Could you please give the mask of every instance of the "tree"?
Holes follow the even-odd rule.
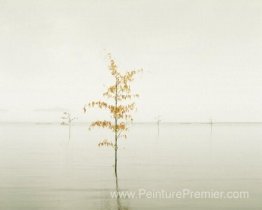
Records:
[[[121,137],[123,138],[127,138],[126,132],[128,131],[128,124],[133,122],[132,113],[136,108],[133,99],[140,96],[137,94],[133,94],[131,90],[131,83],[134,79],[134,76],[143,69],[129,71],[124,74],[120,73],[114,59],[113,59],[110,54],[108,55],[109,61],[109,69],[111,74],[113,78],[114,83],[108,87],[106,92],[102,95],[111,101],[108,103],[105,101],[92,101],[84,106],[84,112],[86,112],[88,108],[95,108],[104,109],[108,111],[110,116],[112,120],[98,120],[91,123],[90,128],[97,127],[106,128],[112,131],[114,135],[114,141],[112,141],[105,139],[99,142],[98,146],[108,146],[113,148],[115,153],[115,174],[117,177],[117,161],[118,141]]]
[[[63,116],[61,118],[62,120],[61,125],[67,125],[69,130],[68,131],[68,135],[69,135],[68,137],[70,141],[71,135],[71,127],[72,121],[76,119],[75,117],[71,117],[71,114],[68,112],[63,112]]]

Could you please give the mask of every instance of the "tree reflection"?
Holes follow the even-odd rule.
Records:
[[[117,205],[117,210],[129,210],[129,208],[124,206],[125,205],[122,205],[120,196],[119,195],[119,190],[118,177],[116,173],[115,175],[115,188],[117,195],[116,201]]]

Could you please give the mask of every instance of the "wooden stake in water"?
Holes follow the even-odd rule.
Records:
[[[158,135],[159,137],[160,131],[160,122],[161,124],[160,116],[158,116],[156,117],[157,123]]]

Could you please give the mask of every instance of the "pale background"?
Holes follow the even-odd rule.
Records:
[[[67,110],[78,116],[80,121],[89,121],[89,116],[81,114],[81,110],[85,103],[92,99],[99,99],[107,84],[110,84],[110,76],[107,68],[106,53],[111,52],[123,70],[143,67],[144,71],[137,79],[135,86],[141,96],[137,104],[139,109],[135,116],[136,122],[153,121],[158,114],[163,121],[181,122],[188,121],[207,121],[211,118],[215,121],[262,121],[262,1],[248,0],[205,0],[168,0],[155,1],[149,0],[108,0],[104,1],[92,0],[0,0],[0,121],[49,121],[58,121],[62,111]]]

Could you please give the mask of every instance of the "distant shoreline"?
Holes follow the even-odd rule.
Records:
[[[160,124],[165,125],[212,125],[229,125],[252,124],[261,124],[262,126],[262,122],[224,122],[220,121],[222,122],[160,122]],[[0,122],[0,125],[8,125],[17,124],[28,125],[61,125],[61,123],[59,122],[30,122],[14,121],[10,121],[8,122]],[[133,125],[137,125],[141,124],[145,125],[148,124],[157,124],[157,122],[134,122]],[[92,122],[76,122],[72,124],[75,125],[88,125]]]

